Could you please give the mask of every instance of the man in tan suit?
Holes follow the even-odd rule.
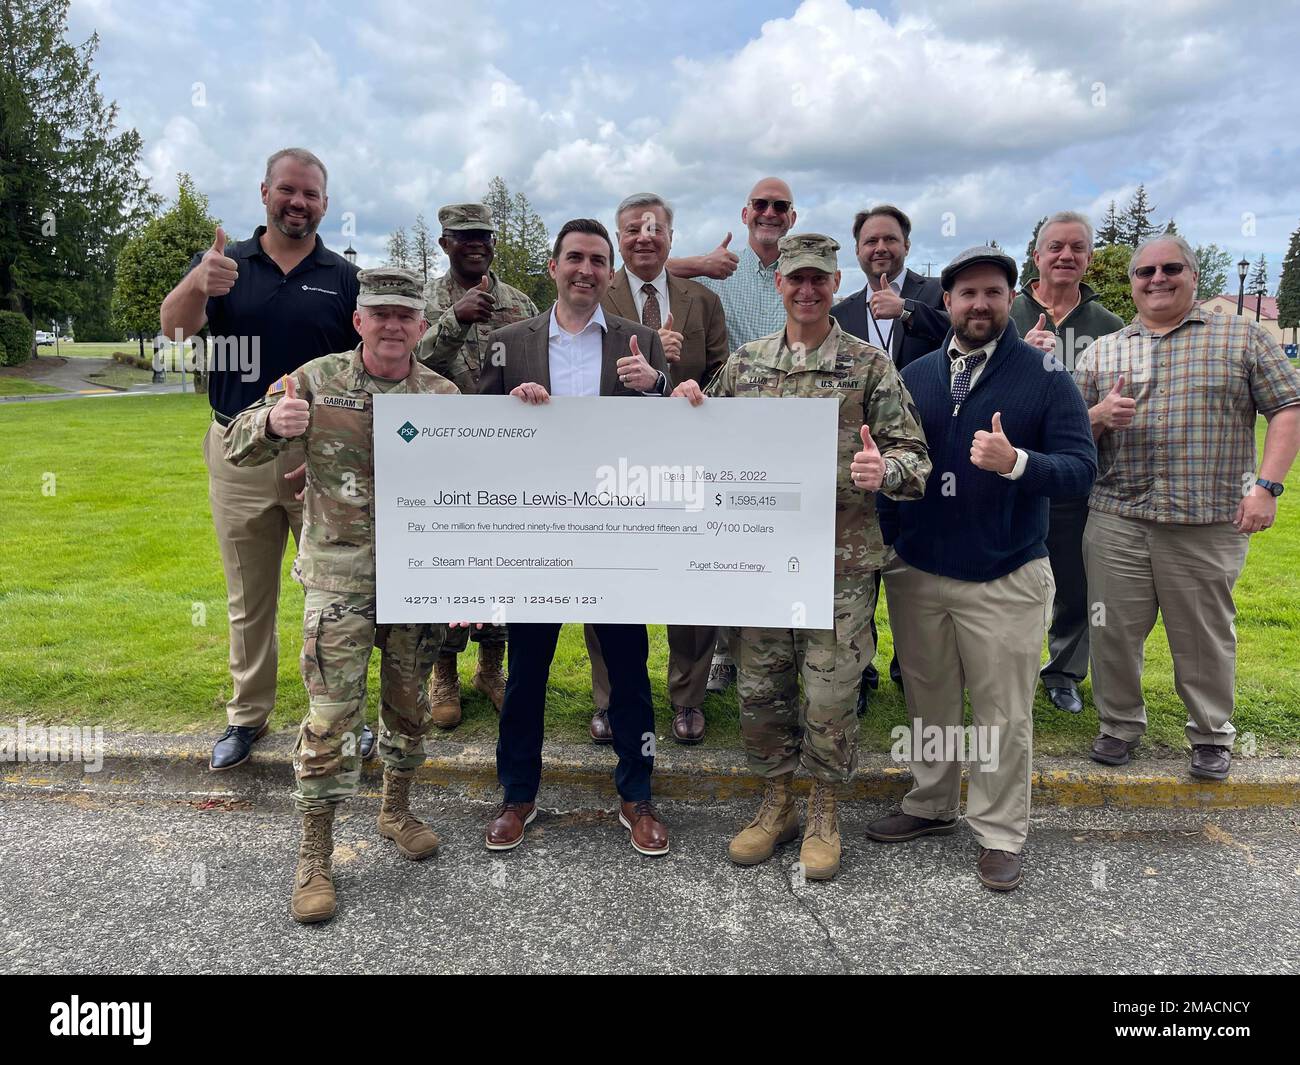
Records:
[[[672,207],[654,193],[636,193],[621,201],[616,213],[616,237],[623,262],[602,302],[605,310],[657,330],[665,350],[673,388],[690,379],[705,388],[729,356],[724,312],[718,295],[697,282],[674,277],[665,270],[672,242]],[[668,687],[673,713],[672,734],[677,743],[696,744],[702,740],[706,726],[702,709],[717,630],[710,626],[671,626],[666,627],[669,648]],[[609,679],[592,626],[584,628],[591,665],[595,710],[589,732],[595,743],[610,743],[612,736],[608,719]]]
[[[548,268],[557,288],[557,301],[549,312],[491,332],[488,339],[489,357],[480,374],[479,393],[485,395],[512,395],[528,403],[547,403],[551,396],[666,396],[669,386],[664,347],[656,330],[604,312],[601,303],[613,277],[613,245],[603,225],[591,219],[575,219],[561,226]],[[536,817],[536,795],[540,786],[545,702],[549,671],[561,627],[560,623],[508,624],[509,668],[499,727],[496,767],[505,798],[485,831],[488,850],[510,850],[522,842],[527,824]],[[596,624],[596,636],[608,666],[611,685],[609,720],[618,762],[614,779],[622,801],[619,817],[637,851],[651,856],[668,853],[668,830],[658,819],[651,802],[654,720],[647,669],[648,641],[645,625]]]

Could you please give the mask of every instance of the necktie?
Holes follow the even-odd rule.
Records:
[[[656,291],[653,285],[645,282],[642,287],[645,298],[642,311],[642,324],[646,326],[657,330],[661,328],[662,324],[661,310]]]
[[[961,364],[953,379],[951,391],[953,402],[953,416],[957,415],[961,405],[969,395],[972,373],[987,359],[987,353],[981,352],[968,356],[960,356],[956,361]]]

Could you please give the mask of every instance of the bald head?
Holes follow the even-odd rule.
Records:
[[[779,255],[777,243],[792,227],[796,220],[792,193],[788,184],[779,178],[767,177],[759,181],[752,189],[741,217],[748,230],[750,247],[765,265],[770,265]]]

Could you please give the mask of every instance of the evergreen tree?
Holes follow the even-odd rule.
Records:
[[[1022,289],[1032,279],[1037,277],[1037,269],[1033,258],[1039,233],[1047,219],[1045,215],[1035,226],[1026,250],[1026,257],[1022,265],[1019,280],[1019,285]]]
[[[421,274],[427,283],[431,266],[438,252],[437,245],[422,214],[417,214],[416,222],[412,228],[409,251],[413,270]]]
[[[399,227],[389,235],[387,246],[387,260],[386,265],[404,268],[409,268],[411,251],[409,241],[404,227]]]
[[[1296,340],[1296,331],[1300,326],[1300,228],[1297,228],[1291,236],[1287,254],[1283,262],[1281,276],[1277,292],[1278,317],[1279,327],[1284,330],[1288,328],[1293,329],[1292,342]]]
[[[1265,254],[1261,253],[1247,282],[1246,290],[1248,294],[1267,293],[1269,287],[1268,282],[1268,267]]]
[[[527,294],[541,310],[548,308],[555,300],[555,286],[547,271],[551,251],[549,234],[544,223],[521,191],[511,195],[503,179],[498,176],[492,179],[483,201],[491,210],[498,229],[493,269],[501,279]]]
[[[1198,266],[1198,281],[1196,299],[1201,302],[1226,292],[1229,274],[1233,266],[1233,261],[1230,254],[1212,243],[1207,245],[1198,245],[1195,250]]]
[[[1104,247],[1095,253],[1083,279],[1097,294],[1100,303],[1127,322],[1135,316],[1136,310],[1131,294],[1131,287],[1127,272],[1128,264],[1134,250],[1121,244]]]
[[[83,318],[105,320],[116,259],[128,236],[146,220],[159,203],[138,171],[143,141],[135,130],[117,130],[118,105],[103,100],[91,64],[98,47],[97,34],[79,46],[66,41],[68,0],[0,0],[0,305],[41,321],[73,319],[80,339],[92,339],[82,327]]]
[[[1105,217],[1102,222],[1101,227],[1096,231],[1095,245],[1098,249],[1120,243],[1120,222],[1117,214],[1115,201],[1111,200]]]
[[[1120,243],[1136,248],[1147,238],[1157,232],[1157,228],[1151,221],[1151,216],[1156,207],[1149,201],[1144,185],[1140,184],[1130,200],[1119,222]]]
[[[1174,220],[1171,217],[1168,221],[1163,231],[1163,235],[1172,235],[1176,236],[1181,234],[1179,234]]]

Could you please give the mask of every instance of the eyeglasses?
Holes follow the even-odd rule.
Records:
[[[760,214],[766,212],[769,206],[775,211],[780,214],[787,214],[792,207],[792,201],[786,200],[770,200],[759,198],[749,200],[750,205]]]
[[[1148,279],[1154,276],[1158,268],[1165,276],[1172,277],[1181,274],[1187,266],[1183,262],[1171,262],[1159,266],[1155,265],[1148,265],[1135,268],[1134,276],[1143,279]]]
[[[495,240],[495,234],[488,230],[449,230],[445,233],[456,243],[463,244],[478,242],[492,244]]]

